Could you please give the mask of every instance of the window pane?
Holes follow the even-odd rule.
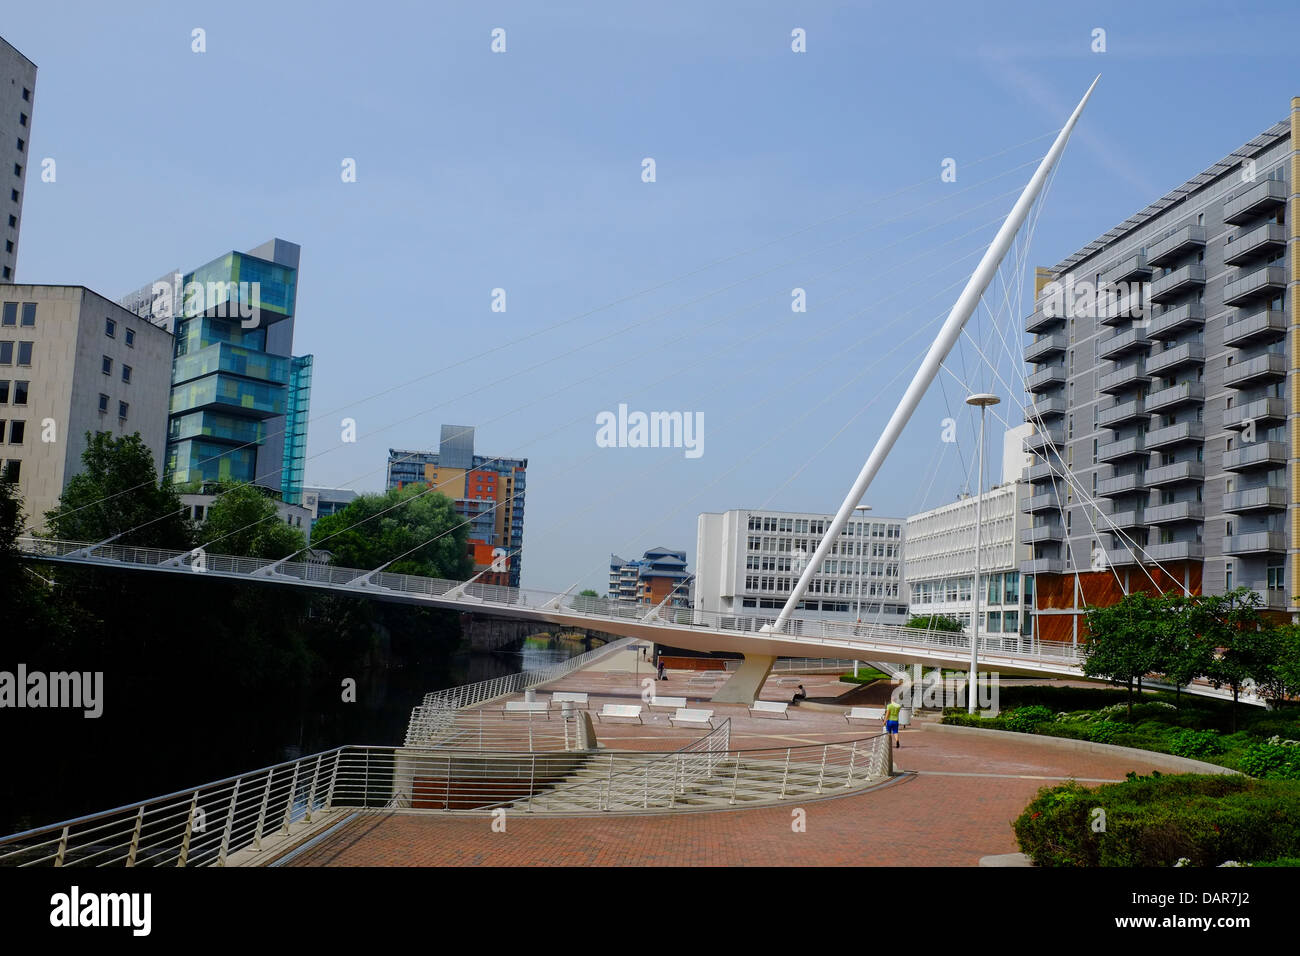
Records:
[[[13,365],[13,342],[0,342],[0,365]]]
[[[12,421],[10,424],[10,429],[9,444],[22,444],[25,432],[25,421]]]
[[[15,381],[14,385],[13,404],[18,405],[26,405],[28,401],[28,395],[29,381]],[[7,391],[8,382],[3,383],[6,387],[5,391]]]
[[[3,305],[2,319],[0,319],[0,325],[11,327],[16,325],[17,319],[18,302],[5,302]]]
[[[25,327],[34,327],[36,315],[36,303],[23,303],[21,325]]]
[[[30,366],[32,361],[32,355],[33,343],[29,342],[20,342],[18,350],[18,365],[23,366]]]
[[[10,382],[7,380],[0,380],[0,404],[6,404],[9,402],[10,386]]]

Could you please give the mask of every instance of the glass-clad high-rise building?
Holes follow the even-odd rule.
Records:
[[[286,503],[301,502],[313,357],[292,355],[300,247],[276,238],[246,253],[232,251],[185,274],[177,270],[122,301],[124,306],[173,332],[175,343],[165,468],[176,484],[188,485],[238,481],[258,484],[278,492]]]

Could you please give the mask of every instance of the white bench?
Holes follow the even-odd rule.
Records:
[[[779,678],[776,682],[778,686],[787,686],[800,684],[800,681],[796,678]]]
[[[506,702],[504,708],[505,714],[520,713],[528,715],[537,714],[544,714],[549,718],[549,701],[536,701],[516,700]]]
[[[856,719],[865,720],[882,721],[885,713],[884,708],[862,707],[852,707],[844,716],[847,723],[851,723],[851,721]]]
[[[670,724],[675,726],[677,722],[712,727],[711,719],[714,711],[683,708],[678,708],[675,713],[670,719]]]
[[[639,723],[643,723],[641,715],[642,707],[638,705],[629,705],[611,704],[605,703],[597,714],[598,721],[606,717],[617,718],[636,719]]]
[[[587,692],[554,692],[551,699],[553,703],[571,702],[576,704],[587,705],[589,696]]]
[[[750,716],[763,715],[779,715],[788,720],[788,712],[789,702],[779,702],[759,700],[755,700],[752,706],[748,708]]]
[[[687,686],[713,686],[717,681],[719,676],[725,678],[727,676],[726,672],[716,672],[718,676],[712,676],[704,675],[692,677],[687,680]]]
[[[653,696],[650,701],[649,706],[652,710],[657,708],[670,709],[684,708],[687,704],[687,697],[667,697]]]

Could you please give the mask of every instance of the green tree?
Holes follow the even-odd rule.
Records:
[[[941,615],[932,615],[926,616],[916,615],[910,617],[906,625],[907,627],[948,632],[962,632],[964,628],[960,621],[953,617]]]
[[[473,565],[467,553],[468,520],[456,514],[452,501],[446,496],[415,485],[381,494],[360,495],[343,510],[319,520],[313,530],[311,546],[331,552],[334,565],[370,570],[393,561],[386,571],[463,580],[472,574]]]
[[[1128,718],[1132,718],[1133,684],[1155,668],[1158,658],[1158,619],[1162,601],[1142,592],[1127,594],[1116,605],[1089,608],[1086,617],[1089,636],[1084,648],[1085,658],[1083,669],[1085,674],[1125,683],[1128,690]]]
[[[1197,678],[1207,674],[1213,661],[1215,649],[1211,640],[1201,633],[1201,624],[1197,606],[1198,598],[1171,593],[1158,600],[1160,608],[1154,624],[1157,645],[1155,668],[1175,685],[1176,701],[1180,701],[1181,689]]]
[[[200,539],[204,547],[215,553],[270,559],[284,558],[306,548],[306,540],[301,530],[291,527],[280,518],[274,501],[254,485],[240,483],[223,488],[209,509],[201,530]]]
[[[1202,595],[1197,602],[1197,612],[1200,618],[1199,631],[1217,650],[1205,675],[1216,688],[1227,686],[1231,688],[1233,697],[1232,728],[1235,733],[1240,691],[1245,682],[1267,675],[1272,663],[1272,639],[1264,630],[1264,622],[1261,612],[1262,600],[1259,594],[1244,586],[1222,595]]]
[[[192,547],[192,532],[177,494],[169,484],[160,484],[152,454],[137,433],[117,439],[107,432],[88,433],[86,448],[82,455],[82,470],[69,481],[56,508],[46,513],[46,524],[53,536],[66,540],[99,542],[120,534],[119,544],[182,550]]]

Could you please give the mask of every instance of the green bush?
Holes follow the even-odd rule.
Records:
[[[852,672],[845,673],[837,677],[839,681],[846,683],[868,684],[878,680],[884,679],[889,680],[890,676],[874,668],[864,666],[859,668],[858,676],[855,677]]]
[[[1290,780],[1300,780],[1300,746],[1269,742],[1251,744],[1242,755],[1239,762],[1239,767],[1243,772],[1259,778]]]
[[[1045,706],[1039,705],[1031,705],[1017,708],[1004,713],[1003,719],[1007,728],[1015,732],[1028,733],[1033,733],[1039,724],[1052,720],[1054,716],[1053,712]]]
[[[1086,739],[1098,743],[1114,743],[1118,735],[1129,730],[1128,725],[1108,720],[1103,720],[1089,725],[1086,732]]]
[[[1175,755],[1190,758],[1202,758],[1222,754],[1226,749],[1218,732],[1213,730],[1202,730],[1180,729],[1169,735],[1169,752]]]
[[[1150,777],[1131,776],[1127,782],[1089,789],[1073,782],[1041,790],[1013,825],[1021,849],[1039,866],[1171,866],[1184,857],[1195,866],[1215,866],[1228,860],[1274,860],[1300,855],[1300,783],[1278,780],[1256,780],[1238,775],[1154,775]],[[1096,807],[1105,811],[1104,828],[1094,829],[1101,822]]]
[[[986,718],[976,714],[970,714],[966,711],[954,708],[945,709],[940,723],[950,725],[976,727],[984,729],[1003,730],[1010,729],[1005,718],[1001,716],[994,718]]]

